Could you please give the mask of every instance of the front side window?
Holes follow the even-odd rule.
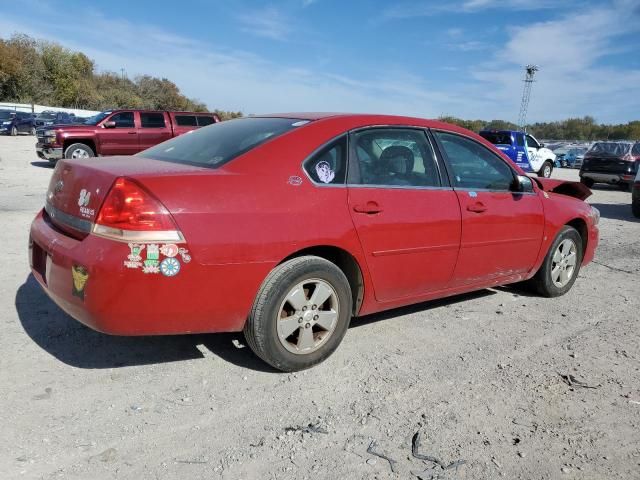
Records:
[[[333,142],[325,147],[305,162],[304,169],[315,183],[322,184],[345,184],[347,165],[347,139],[344,135],[343,137]]]
[[[357,164],[358,174],[348,183],[368,185],[420,187],[440,187],[439,175],[431,146],[424,130],[393,128],[377,128],[357,132],[352,135],[352,139],[354,146],[353,150]]]
[[[541,146],[535,138],[530,135],[526,135],[526,137],[527,145],[532,148],[538,149],[542,147]]]
[[[514,174],[511,168],[499,157],[480,144],[468,138],[459,135],[443,132],[434,132],[439,141],[451,167],[453,176],[454,186],[458,188],[486,190],[509,191],[514,179]]]
[[[300,128],[308,122],[289,118],[262,118],[256,117],[231,120],[215,124],[207,128],[198,129],[172,139],[136,154],[143,157],[210,168],[216,168],[229,161],[276,137],[296,128]]]
[[[141,126],[143,128],[165,128],[165,121],[164,114],[159,113],[140,112]]]
[[[109,119],[115,122],[115,128],[134,128],[134,116],[133,112],[119,112]]]

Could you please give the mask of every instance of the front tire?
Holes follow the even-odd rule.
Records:
[[[87,158],[93,157],[96,155],[93,151],[88,145],[80,143],[76,143],[69,146],[65,151],[64,155],[66,159]]]
[[[537,175],[540,177],[546,178],[550,178],[553,170],[553,164],[551,161],[547,160],[548,161],[545,161],[540,170]]]
[[[302,370],[322,362],[335,351],[347,331],[352,313],[352,296],[348,280],[342,271],[333,263],[317,256],[303,256],[286,261],[272,270],[261,286],[244,329],[244,334],[248,344],[257,356],[277,369],[286,372]]]
[[[15,125],[11,127],[10,134],[12,136],[16,136],[18,135],[18,131],[16,126]]]
[[[533,284],[538,292],[545,297],[555,297],[563,295],[569,291],[573,285],[578,275],[582,261],[583,256],[582,239],[577,230],[571,226],[565,225],[560,231],[551,246],[539,270],[533,278]]]

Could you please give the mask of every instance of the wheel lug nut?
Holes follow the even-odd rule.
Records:
[[[316,304],[315,306],[314,304],[312,307],[313,310],[316,310],[317,308]]]
[[[306,305],[305,307],[304,305],[302,308],[302,311],[306,311],[307,309]]]
[[[305,326],[305,328],[309,328],[310,327],[310,323],[307,323]]]
[[[303,322],[303,318],[301,317],[298,319],[298,323],[302,323]]]
[[[319,316],[318,315],[314,315],[313,320],[318,320]]]

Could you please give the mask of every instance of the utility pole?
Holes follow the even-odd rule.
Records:
[[[518,120],[518,126],[522,131],[526,131],[526,119],[530,97],[535,75],[539,68],[538,66],[532,64],[528,64],[525,68],[526,75],[524,81],[524,88],[522,97],[520,110]]]
[[[123,82],[125,79],[125,70],[122,66],[121,69],[121,78]]]

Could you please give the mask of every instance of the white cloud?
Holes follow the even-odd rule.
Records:
[[[255,35],[275,40],[284,40],[290,34],[292,29],[289,20],[277,9],[271,6],[261,9],[257,9],[250,12],[246,12],[238,16],[238,19],[242,25],[242,31]],[[311,2],[302,6],[311,5],[312,1]]]

